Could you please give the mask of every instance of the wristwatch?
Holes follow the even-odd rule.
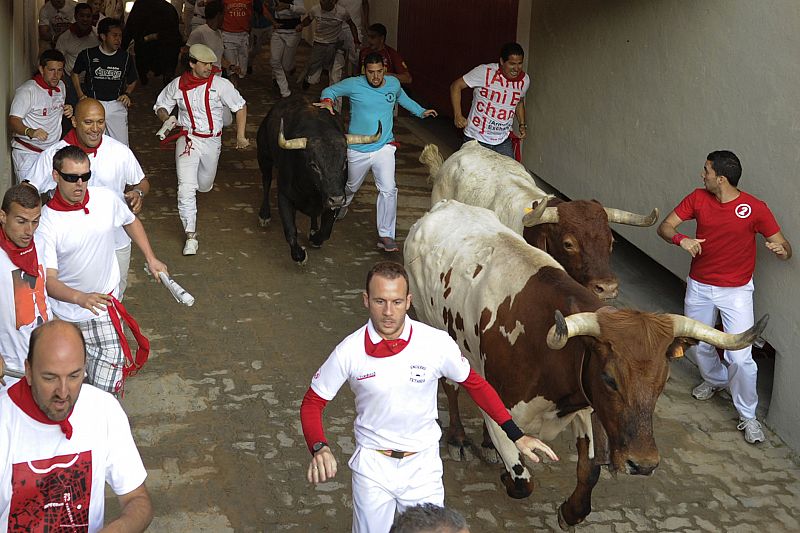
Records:
[[[324,447],[328,446],[328,443],[327,443],[323,441],[319,441],[315,443],[314,443],[312,447],[312,454],[316,454],[318,452]]]
[[[144,196],[144,192],[141,189],[135,188],[131,191],[138,193],[141,199],[142,198],[143,200]]]

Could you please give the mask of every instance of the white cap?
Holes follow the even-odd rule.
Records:
[[[218,59],[215,53],[207,46],[199,43],[192,45],[189,49],[189,56],[194,59],[201,62],[208,63],[216,63],[217,59]]]

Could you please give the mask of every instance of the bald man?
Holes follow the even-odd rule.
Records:
[[[111,395],[83,382],[86,358],[84,342],[80,332],[73,324],[52,320],[33,331],[25,366],[25,378],[14,385],[0,399],[0,522],[10,530],[68,530],[99,531],[104,525],[105,482],[109,484],[118,498],[121,510],[120,516],[106,526],[109,531],[143,532],[152,520],[152,505],[144,482],[147,474],[133,439],[127,417],[116,399]]]
[[[126,202],[134,214],[139,214],[143,205],[143,200],[150,188],[149,182],[135,156],[127,146],[105,134],[105,109],[97,99],[86,98],[77,103],[72,120],[74,128],[60,141],[41,153],[30,174],[30,181],[43,193],[54,190],[56,186],[53,176],[53,156],[60,149],[68,145],[77,146],[91,156],[92,186],[102,186],[110,189]],[[119,291],[121,300],[127,285],[127,278],[130,262],[131,240],[123,230],[118,229],[115,238],[116,253],[120,271],[120,280]]]

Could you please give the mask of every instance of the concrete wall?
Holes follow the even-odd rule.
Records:
[[[369,20],[370,24],[381,23],[385,25],[387,29],[387,35],[386,44],[394,48],[397,48],[398,22],[400,0],[370,0],[370,13]]]
[[[526,143],[524,154],[526,166],[571,198],[596,198],[607,205],[645,212],[657,206],[664,217],[692,189],[703,186],[699,174],[708,151],[730,148],[740,156],[744,169],[740,186],[769,203],[786,237],[800,250],[800,187],[796,184],[800,150],[800,4],[794,0],[727,0],[639,2],[616,0],[536,0],[532,13],[530,49],[532,58],[533,89],[527,100],[533,139]],[[756,271],[756,314],[770,313],[771,318],[765,336],[777,350],[773,395],[768,421],[793,448],[800,449],[800,396],[795,392],[800,375],[799,343],[800,256],[786,263],[775,259],[766,249],[760,249]],[[690,258],[685,252],[660,240],[653,229],[617,227],[622,235],[681,278],[687,274]],[[694,227],[685,223],[683,233],[692,234]]]

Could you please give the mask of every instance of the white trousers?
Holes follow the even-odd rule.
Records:
[[[178,137],[175,154],[178,183],[177,195],[178,201],[178,210],[185,232],[190,233],[196,231],[196,221],[197,215],[196,192],[207,192],[212,189],[214,182],[221,149],[221,137],[201,138],[190,135]]]
[[[354,43],[352,35],[349,28],[342,30],[343,49],[338,50],[330,73],[331,84],[335,83],[348,76],[357,75],[360,70],[359,66],[357,65],[359,52]],[[364,42],[361,28],[358,28],[358,34],[360,42]],[[352,69],[352,73],[347,71]]]
[[[105,110],[105,124],[106,128],[105,133],[116,140],[126,145],[129,145],[128,130],[128,109],[119,101],[114,100],[110,101],[100,101]]]
[[[394,519],[395,511],[404,512],[406,508],[423,503],[432,503],[438,506],[444,506],[444,489],[442,481],[443,468],[439,453],[438,443],[426,450],[402,459],[395,459],[384,455],[374,450],[358,446],[349,463],[352,473],[353,501],[353,533],[385,533],[389,531]]]
[[[130,267],[131,252],[132,246],[130,242],[128,245],[115,251],[117,261],[120,274],[120,282],[118,286],[119,295],[118,300],[122,302],[127,284],[129,267]]]
[[[395,238],[395,231],[397,204],[397,189],[395,181],[395,158],[396,146],[388,144],[373,152],[361,152],[347,148],[348,178],[346,186],[347,206],[351,202],[354,195],[362,185],[367,173],[371,170],[374,176],[378,194],[376,205],[377,209],[377,227],[379,236]]]
[[[293,31],[289,32],[284,30],[273,30],[270,43],[270,65],[272,69],[274,79],[277,83],[282,97],[287,97],[291,95],[291,91],[289,87],[286,73],[294,67],[296,53],[301,37],[300,33]]]
[[[25,179],[29,179],[28,175],[36,162],[39,155],[39,153],[23,148],[12,147],[12,160],[15,177],[14,183],[20,183]]]
[[[687,289],[685,297],[685,315],[713,327],[716,323],[717,315],[721,316],[724,331],[728,333],[741,333],[754,325],[753,299],[754,281],[740,287],[718,287],[698,282],[687,277]],[[751,347],[733,351],[726,350],[723,355],[728,367],[722,364],[714,347],[701,341],[696,348],[696,359],[703,379],[713,386],[719,388],[728,387],[735,406],[741,417],[755,418],[758,399],[756,386],[757,380],[757,366],[752,357]]]
[[[228,62],[232,65],[240,67],[239,78],[244,78],[246,74],[248,65],[250,37],[249,32],[237,32],[235,33],[222,31],[224,50],[223,55]]]

